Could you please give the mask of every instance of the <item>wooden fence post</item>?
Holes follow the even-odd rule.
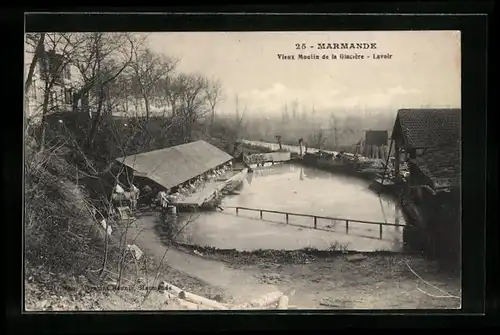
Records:
[[[239,213],[239,208],[238,207],[234,208],[236,209],[236,215],[240,214]]]
[[[348,234],[349,230],[349,220],[346,220],[346,234]]]
[[[260,214],[260,219],[264,218],[263,217],[263,212],[261,209]]]
[[[380,232],[379,230],[380,234],[380,239],[382,239],[382,232],[383,226],[384,225],[380,224]]]
[[[289,222],[289,217],[288,213],[285,214],[286,218],[286,224],[290,223]]]
[[[317,218],[318,217],[314,216],[314,228],[317,229]]]

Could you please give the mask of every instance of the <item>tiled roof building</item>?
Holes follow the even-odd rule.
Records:
[[[460,168],[461,164],[460,157],[460,147],[457,145],[445,145],[440,147],[432,147],[424,151],[422,155],[416,158],[410,160],[410,164],[414,164],[428,180],[428,184],[435,189],[446,187],[456,187],[460,185],[460,179],[461,173]]]
[[[401,109],[398,113],[392,133],[392,137],[397,147],[410,153],[409,163],[415,167],[424,178],[426,183],[434,189],[441,188],[456,187],[460,185],[461,165],[460,149],[461,137],[461,109]]]
[[[460,143],[461,133],[461,109],[401,109],[398,112],[392,135],[392,139],[401,139],[400,148],[411,148],[415,149],[422,148],[428,148],[445,144]]]

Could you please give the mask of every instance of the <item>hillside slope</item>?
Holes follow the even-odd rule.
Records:
[[[164,280],[199,294],[213,294],[213,290],[207,285],[167,266],[156,262],[146,255],[138,260],[125,248],[126,240],[117,230],[108,238],[98,221],[91,201],[73,177],[79,172],[62,158],[62,154],[53,148],[39,152],[33,143],[28,142],[25,152],[25,218],[24,222],[25,252],[24,273],[26,310],[77,309],[106,309],[115,304],[117,309],[144,308],[135,304],[144,297],[144,292],[128,289],[109,291],[109,285],[116,287],[130,286],[142,282],[158,274],[157,279]]]

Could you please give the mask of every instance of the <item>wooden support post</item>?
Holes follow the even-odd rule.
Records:
[[[348,234],[349,230],[349,220],[346,220],[346,234]]]
[[[387,173],[387,169],[390,157],[391,151],[393,145],[393,141],[391,138],[391,143],[389,149],[389,150],[386,161],[384,168],[384,172],[382,178],[381,183],[383,186],[385,178]]]
[[[285,215],[286,220],[286,224],[290,223],[289,222],[289,216],[287,212]]]
[[[234,208],[236,209],[236,215],[240,214],[239,213],[239,208],[238,207]]]
[[[317,229],[317,218],[318,217],[314,216],[314,228]]]
[[[399,146],[397,141],[394,142],[395,150],[395,158],[394,171],[396,180],[399,180],[400,176],[399,177],[400,171],[400,156],[401,154]]]
[[[261,209],[260,214],[260,219],[264,218],[263,217],[263,212]]]
[[[380,224],[379,233],[380,231],[380,239],[382,239],[382,232],[383,226],[384,225]]]

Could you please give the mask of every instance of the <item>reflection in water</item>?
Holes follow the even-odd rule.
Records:
[[[247,173],[246,182],[247,180],[248,185],[251,185],[254,174],[252,173]]]
[[[387,197],[380,196],[368,189],[367,181],[348,176],[334,174],[310,167],[304,167],[291,164],[282,164],[254,170],[238,195],[227,196],[222,203],[222,207],[247,207],[346,219],[405,224],[395,201]],[[379,240],[379,225],[349,224],[349,234],[345,234],[345,222],[339,221],[334,225],[336,234],[287,226],[276,226],[269,223],[246,219],[241,216],[252,215],[251,211],[236,217],[234,211],[228,209],[221,213],[206,213],[191,226],[190,233],[192,238],[196,243],[237,249],[268,248],[279,247],[297,249],[311,243],[310,247],[327,248],[332,238],[342,243],[348,243],[351,250],[370,250],[374,249],[397,250],[401,244],[401,228],[383,226],[383,241]],[[310,225],[312,218],[295,217],[296,223]],[[283,223],[283,214],[272,217],[267,215],[268,219]],[[359,238],[358,235],[371,236],[371,239]],[[259,213],[254,213],[254,218],[258,217]]]
[[[298,168],[290,164],[276,164],[268,167],[261,167],[254,169],[252,175],[253,173],[254,178],[258,178],[275,175],[282,175],[283,173],[294,172]]]

